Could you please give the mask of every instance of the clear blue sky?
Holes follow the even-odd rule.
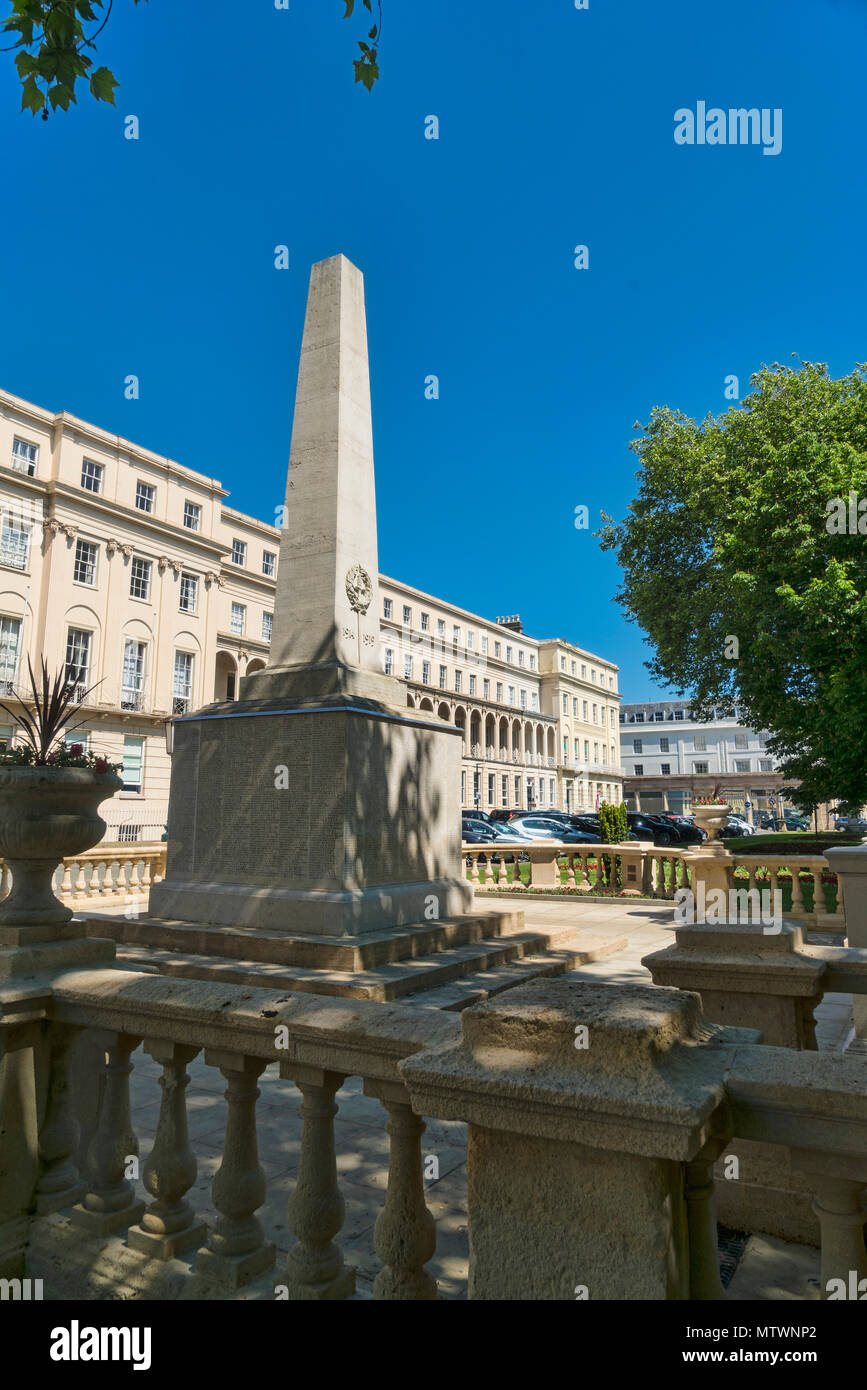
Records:
[[[612,603],[618,568],[573,521],[577,504],[621,515],[634,488],[633,422],[665,403],[699,416],[725,408],[724,382],[796,352],[841,373],[866,357],[864,101],[867,10],[864,0],[733,0],[723,4],[596,0],[579,12],[571,0],[385,0],[381,80],[370,95],[353,83],[351,63],[368,16],[344,20],[341,0],[291,0],[288,12],[268,1],[118,0],[100,54],[121,80],[116,110],[89,100],[45,122],[22,113],[8,55],[0,61],[3,183],[0,385],[51,409],[63,408],[222,480],[234,506],[269,519],[282,501],[309,263],[342,251],[366,273],[382,570],[488,616],[519,611],[531,635],[565,637],[621,663],[625,699],[652,697],[641,636]],[[697,103],[783,109],[783,152],[767,157],[755,146],[675,146],[674,111]],[[273,269],[275,244],[290,246],[290,271]],[[590,245],[590,271],[573,268],[573,247]],[[141,378],[141,400],[123,399],[127,373]],[[122,138],[127,113],[140,117],[139,142]],[[440,141],[424,140],[426,115],[439,116]],[[440,377],[440,400],[424,399],[424,377]]]

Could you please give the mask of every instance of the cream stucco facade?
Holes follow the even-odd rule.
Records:
[[[222,483],[63,412],[53,413],[0,390],[0,691],[8,704],[26,689],[26,662],[44,655],[51,670],[65,664],[76,673],[82,698],[74,737],[123,764],[125,788],[108,810],[109,839],[159,839],[165,822],[170,777],[163,722],[171,715],[237,694],[239,680],[268,662],[280,531],[228,507]],[[602,798],[622,800],[616,665],[564,642],[532,639],[507,620],[492,622],[382,576],[381,648],[384,667],[406,680],[408,705],[431,709],[464,728],[461,803],[486,810],[507,805],[579,809]],[[0,712],[0,739],[12,737],[12,723]]]

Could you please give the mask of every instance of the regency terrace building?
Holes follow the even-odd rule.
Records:
[[[80,706],[70,738],[123,763],[124,790],[105,808],[110,840],[139,841],[161,837],[166,818],[169,777],[164,725],[169,716],[238,696],[240,678],[268,664],[280,534],[278,528],[229,508],[220,482],[63,412],[52,413],[0,390],[0,695],[11,707],[26,691],[26,662],[44,655],[51,670],[64,664],[75,676]],[[540,642],[524,633],[518,617],[490,621],[381,575],[381,644],[384,669],[405,681],[408,706],[432,710],[463,729],[462,805],[487,810],[501,806],[579,808],[623,797],[619,758],[618,673],[616,665],[559,639]],[[16,738],[11,723],[0,715],[0,745]]]

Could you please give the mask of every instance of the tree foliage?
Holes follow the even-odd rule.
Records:
[[[628,825],[626,807],[624,803],[610,803],[603,801],[600,806],[599,813],[600,835],[601,843],[616,844],[624,842],[628,831]]]
[[[10,0],[11,9],[2,24],[3,33],[15,39],[3,52],[15,52],[15,64],[22,86],[22,109],[48,119],[49,109],[66,111],[76,100],[76,84],[86,80],[91,95],[97,100],[115,104],[114,93],[119,83],[108,67],[96,66],[90,54],[96,52],[96,41],[110,19],[114,0]],[[354,61],[355,80],[371,90],[379,75],[377,55],[382,25],[381,0],[377,0],[377,19],[359,45],[362,56]],[[353,15],[356,0],[343,0],[346,19]],[[373,0],[362,0],[365,9],[373,15]],[[147,0],[132,0],[136,7]]]
[[[824,364],[803,363],[796,368],[773,364],[751,377],[751,392],[739,406],[699,423],[672,409],[656,408],[632,448],[640,460],[639,491],[622,523],[603,516],[601,548],[614,550],[625,576],[617,597],[628,618],[642,626],[656,652],[646,666],[656,680],[690,696],[699,717],[711,717],[713,706],[739,704],[742,725],[769,731],[768,750],[780,758],[785,777],[801,781],[800,802],[813,803],[839,798],[859,807],[867,800],[867,480],[867,368],[860,364],[847,376],[832,380]]]

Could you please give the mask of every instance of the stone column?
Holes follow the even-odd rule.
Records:
[[[113,1034],[106,1051],[104,1065],[105,1085],[98,1125],[88,1150],[86,1180],[88,1189],[81,1203],[72,1208],[71,1220],[93,1235],[105,1236],[139,1221],[146,1205],[135,1198],[133,1184],[126,1175],[131,1160],[137,1158],[139,1147],[132,1125],[130,1110],[129,1081],[133,1068],[130,1057],[141,1039],[125,1034]]]
[[[345,1265],[342,1253],[333,1240],[343,1225],[345,1206],[338,1184],[334,1140],[334,1119],[338,1109],[333,1098],[346,1076],[312,1067],[281,1063],[281,1076],[293,1080],[302,1092],[303,1131],[297,1181],[288,1206],[289,1227],[298,1239],[288,1254],[284,1281],[290,1300],[342,1300],[350,1297],[355,1288],[355,1271]]]
[[[184,1196],[196,1179],[197,1163],[189,1143],[186,1110],[185,1091],[189,1081],[185,1066],[198,1054],[199,1048],[160,1040],[147,1040],[144,1049],[164,1066],[160,1081],[162,1096],[159,1119],[153,1147],[143,1169],[143,1183],[153,1198],[139,1225],[132,1227],[127,1235],[130,1247],[153,1258],[165,1261],[200,1243],[208,1235],[204,1222],[197,1222],[192,1207]]]
[[[214,1206],[220,1214],[205,1246],[199,1249],[196,1259],[196,1273],[208,1281],[233,1289],[241,1287],[271,1268],[275,1259],[275,1246],[265,1241],[261,1225],[255,1214],[264,1201],[266,1193],[265,1176],[258,1158],[255,1108],[259,1093],[256,1082],[267,1064],[263,1060],[217,1049],[205,1049],[206,1064],[219,1067],[227,1082],[226,1098],[228,1111],[222,1163],[214,1179],[212,1191]]]
[[[847,1297],[861,1299],[867,1289],[867,1281],[859,1293],[858,1284],[867,1280],[867,1253],[865,1249],[864,1228],[867,1212],[864,1206],[864,1199],[867,1192],[867,1163],[841,1155],[792,1150],[792,1165],[798,1171],[807,1175],[815,1194],[813,1209],[818,1219],[821,1233],[821,1297],[826,1300],[834,1290],[831,1286],[832,1281],[842,1281]]]
[[[433,1256],[436,1245],[436,1233],[434,1220],[425,1203],[422,1169],[421,1137],[425,1129],[424,1121],[412,1111],[405,1088],[381,1082],[365,1082],[364,1094],[377,1096],[388,1112],[387,1131],[390,1137],[390,1160],[386,1200],[375,1226],[375,1249],[384,1266],[374,1282],[374,1299],[424,1302],[436,1299],[436,1281],[423,1267]]]
[[[71,1082],[71,1046],[80,1029],[53,1023],[48,1031],[48,1077],[45,1115],[39,1128],[39,1151],[41,1171],[36,1191],[36,1213],[46,1215],[79,1202],[85,1194],[86,1185],[79,1175],[75,1162],[80,1134]]]
[[[723,1081],[735,1045],[756,1039],[755,1031],[719,1028],[703,1021],[697,997],[670,990],[579,982],[539,980],[464,1011],[460,1043],[411,1056],[399,1065],[416,1113],[467,1121],[471,1298],[494,1300],[688,1299],[691,1285],[687,1193],[696,1207],[706,1200],[687,1176],[687,1164],[708,1162],[708,1143],[725,1143],[728,1122]],[[709,1260],[706,1210],[693,1240],[693,1259]],[[697,1288],[709,1289],[712,1270],[694,1270]],[[629,1259],[612,1259],[612,1251],[626,1249]]]

